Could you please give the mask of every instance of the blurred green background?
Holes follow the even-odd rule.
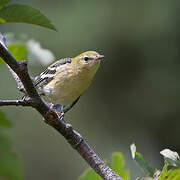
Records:
[[[141,173],[131,158],[129,148],[130,144],[135,142],[139,151],[144,154],[145,158],[152,164],[158,168],[161,166],[162,159],[159,154],[160,149],[168,148],[180,152],[179,129],[180,123],[179,119],[180,113],[179,109],[180,105],[180,59],[180,10],[179,12],[180,1],[159,0],[143,1],[118,0],[114,1],[104,0],[85,0],[87,1],[79,0],[58,0],[37,0],[25,1],[12,1],[31,5],[41,10],[45,15],[51,19],[58,30],[58,33],[41,27],[23,24],[8,24],[0,26],[2,32],[12,32],[16,34],[27,34],[29,38],[33,38],[41,42],[42,47],[49,49],[55,54],[57,58],[68,57],[73,57],[86,50],[95,50],[100,53],[105,55],[106,57],[91,86],[71,112],[66,115],[66,120],[71,123],[76,130],[82,134],[93,149],[103,158],[110,158],[113,151],[121,151],[125,155],[126,165],[131,171],[132,179]],[[30,108],[4,107],[0,109],[6,112],[8,118],[14,123],[14,127],[10,132],[16,150],[22,156],[25,172],[25,178],[29,180],[33,179],[52,180],[60,179],[65,180],[75,180],[88,166],[82,159],[55,130],[43,123],[42,118],[36,111]],[[22,96],[18,91],[15,83],[13,79],[5,66],[1,66],[0,75],[1,88],[0,86],[1,98],[6,99],[15,99]],[[35,67],[30,67],[30,75],[37,75],[44,69],[39,66]]]

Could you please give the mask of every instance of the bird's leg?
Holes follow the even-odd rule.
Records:
[[[52,106],[49,108],[52,108],[56,110],[60,115],[63,121],[64,115],[64,114],[70,110],[78,101],[80,97],[80,95],[72,104],[68,106],[64,109],[64,106],[60,104],[53,104],[49,105]]]
[[[58,111],[58,112],[63,113],[63,110],[64,106],[60,104],[53,104],[52,107]]]
[[[63,110],[64,106],[60,104],[51,104],[51,107],[49,107],[56,110],[56,111],[60,116],[63,121],[64,115],[64,111]]]
[[[63,111],[65,113],[66,113],[77,103],[80,98],[80,95],[72,104],[66,107]]]
[[[50,103],[44,102],[47,103],[47,104],[49,108],[50,113],[52,110],[54,112],[55,111],[60,118],[61,120],[65,122],[64,117],[63,107],[65,107],[63,105]],[[44,118],[43,119],[46,123],[46,119]]]

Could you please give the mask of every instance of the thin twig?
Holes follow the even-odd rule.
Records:
[[[28,73],[27,65],[26,61],[17,62],[15,58],[11,55],[5,46],[1,43],[0,44],[0,56],[11,68],[17,75],[19,79],[22,83],[26,92],[29,97],[31,101],[31,106],[37,110],[44,118],[46,123],[53,127],[54,128],[61,134],[65,137],[68,142],[86,161],[103,179],[108,180],[124,180],[119,176],[111,169],[106,165],[88,145],[85,140],[81,137],[81,135],[74,130],[73,129],[71,125],[65,122],[60,114],[56,112],[56,110],[51,108],[39,95],[34,87],[33,83]],[[19,101],[18,102],[18,103],[15,101],[9,101],[9,104],[14,104],[15,105],[23,103],[25,102]],[[8,102],[5,104],[8,105]]]
[[[11,105],[15,106],[13,105],[18,106],[32,106],[32,102],[31,101],[21,100],[0,100],[0,106],[13,106]]]
[[[7,63],[7,66],[9,70],[16,82],[19,90],[20,91],[24,92],[26,94],[24,87],[21,81],[17,75],[11,68]]]

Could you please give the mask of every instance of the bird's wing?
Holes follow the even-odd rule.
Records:
[[[61,59],[57,61],[51,65],[44,71],[38,76],[36,78],[35,76],[34,85],[36,88],[40,88],[44,86],[50,82],[50,81],[54,79],[54,77],[56,74],[57,67],[63,66],[64,65],[68,63],[71,63],[71,58],[64,58],[66,59]]]

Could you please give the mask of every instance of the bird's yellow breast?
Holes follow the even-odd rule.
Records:
[[[57,71],[57,73],[54,80],[49,83],[44,87],[44,91],[49,92],[49,93],[45,95],[51,96],[50,97],[55,103],[59,103],[63,105],[67,105],[70,104],[83,94],[83,93],[89,86],[99,66],[99,62],[97,62],[97,63],[92,66],[94,67],[88,68],[76,66],[76,64],[69,64],[64,66],[61,70]]]

